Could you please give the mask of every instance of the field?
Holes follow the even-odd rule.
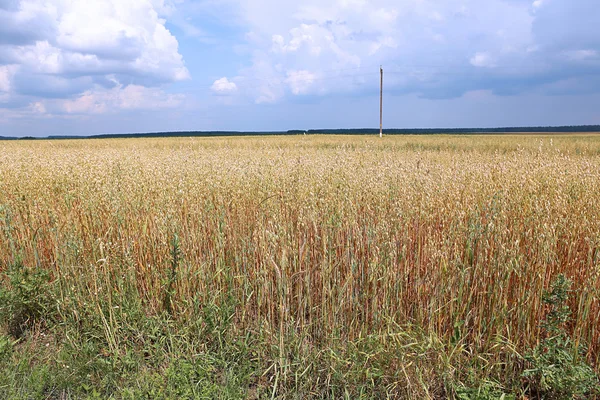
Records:
[[[193,138],[0,142],[0,398],[348,398],[473,399],[594,398],[600,369],[600,135],[536,136],[304,136],[283,137]]]

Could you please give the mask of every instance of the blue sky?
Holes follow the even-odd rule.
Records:
[[[474,127],[600,124],[600,6],[593,0],[167,0],[0,0],[0,136],[84,134],[186,130],[271,130],[368,127],[378,127],[379,64],[384,67],[384,127]]]

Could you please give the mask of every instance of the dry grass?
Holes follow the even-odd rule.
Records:
[[[499,136],[355,137],[198,138],[178,139],[0,142],[0,259],[6,264],[20,256],[26,265],[44,268],[69,285],[64,288],[63,313],[77,313],[82,304],[99,297],[123,275],[135,276],[136,288],[147,315],[163,311],[166,297],[175,319],[193,318],[194,306],[235,299],[234,328],[238,331],[262,332],[273,339],[283,370],[289,361],[288,336],[298,337],[304,350],[329,348],[341,340],[355,341],[368,336],[393,342],[408,325],[456,350],[463,357],[480,359],[478,366],[497,376],[510,373],[509,359],[538,343],[542,316],[541,294],[556,274],[563,273],[574,281],[572,336],[589,345],[588,361],[599,366],[600,349],[600,136],[556,136],[548,137]],[[113,315],[103,315],[107,340],[111,347],[119,347]]]

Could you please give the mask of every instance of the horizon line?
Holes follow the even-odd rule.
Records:
[[[154,137],[183,137],[187,136],[208,137],[231,136],[264,136],[314,134],[343,134],[358,135],[379,134],[379,128],[323,128],[320,129],[259,130],[242,131],[238,130],[188,130],[120,133],[105,133],[86,135],[76,134],[72,135],[22,136],[0,136],[0,140],[44,140],[67,139],[84,139]],[[406,134],[441,134],[448,133],[467,134],[486,133],[490,134],[497,133],[591,133],[600,132],[600,124],[590,125],[531,126],[480,128],[384,128],[383,132],[389,135]]]

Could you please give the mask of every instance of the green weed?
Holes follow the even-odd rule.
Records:
[[[534,398],[545,399],[587,399],[599,393],[600,385],[597,377],[592,367],[585,362],[586,349],[583,344],[573,342],[566,330],[566,325],[569,321],[571,313],[567,304],[572,282],[560,273],[553,282],[549,291],[544,292],[543,301],[549,310],[541,326],[546,336],[541,343],[525,356],[528,366],[522,375],[526,380],[531,394]]]

